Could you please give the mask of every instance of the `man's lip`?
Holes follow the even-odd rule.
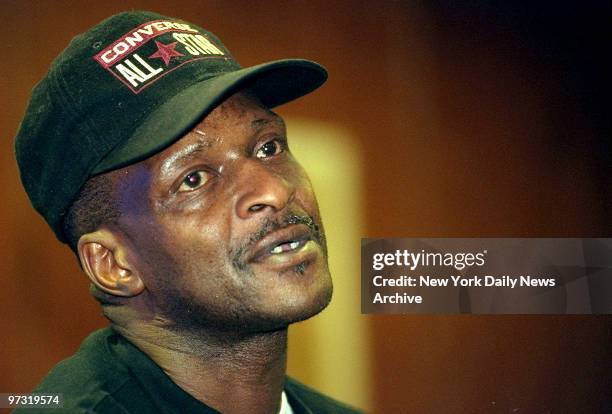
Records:
[[[293,224],[278,230],[273,231],[257,242],[249,251],[247,258],[247,262],[255,262],[260,260],[269,255],[272,249],[280,244],[293,241],[305,242],[312,239],[310,229],[305,224]]]

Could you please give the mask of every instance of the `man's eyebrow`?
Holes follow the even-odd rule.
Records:
[[[256,119],[251,122],[251,126],[254,130],[258,131],[271,124],[275,124],[280,127],[285,128],[285,123],[281,117],[271,112],[272,117],[268,118],[260,118]]]
[[[183,148],[170,156],[163,161],[160,168],[160,173],[162,176],[168,174],[174,166],[183,164],[195,158],[200,154],[213,145],[210,141],[199,140],[198,142],[189,145]]]

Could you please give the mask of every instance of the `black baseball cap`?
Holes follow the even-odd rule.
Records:
[[[15,141],[16,156],[22,182],[34,207],[45,219],[61,242],[66,242],[62,229],[63,217],[89,178],[148,158],[176,141],[216,106],[235,92],[247,89],[269,108],[291,101],[316,89],[327,79],[327,72],[322,66],[309,60],[297,59],[278,60],[243,69],[216,36],[203,28],[183,20],[143,11],[129,11],[112,16],[74,38],[68,46],[53,62],[46,76],[35,86]]]

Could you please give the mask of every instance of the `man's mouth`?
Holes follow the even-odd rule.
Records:
[[[296,250],[305,244],[305,241],[287,241],[289,242],[284,242],[278,245],[271,250],[270,249],[270,254],[278,254],[291,251]]]
[[[252,248],[247,261],[259,262],[270,256],[278,256],[286,254],[292,254],[301,250],[308,242],[312,240],[310,230],[306,225],[300,224],[293,224],[270,233],[257,242]]]

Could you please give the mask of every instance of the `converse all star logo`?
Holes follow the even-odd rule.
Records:
[[[207,58],[225,58],[225,53],[208,38],[187,24],[173,21],[158,20],[143,24],[130,31],[94,56],[95,60],[132,91],[136,94],[177,68],[192,61]]]

